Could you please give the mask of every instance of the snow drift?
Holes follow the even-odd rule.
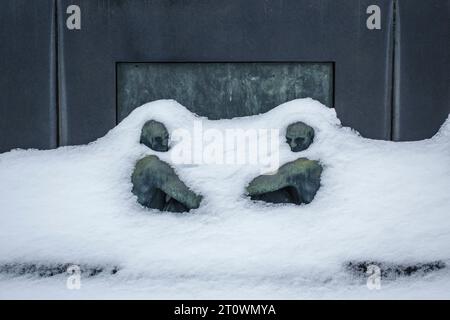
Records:
[[[228,297],[233,290],[237,296],[242,285],[270,279],[274,287],[284,291],[282,297],[292,298],[299,297],[298,289],[306,283],[323,285],[331,281],[344,285],[351,283],[352,277],[344,267],[350,261],[377,261],[394,264],[411,264],[450,260],[450,118],[433,138],[421,141],[400,143],[362,138],[357,132],[341,126],[334,111],[311,99],[301,99],[286,103],[264,114],[248,117],[214,121],[196,116],[173,100],[161,100],[141,106],[103,137],[88,145],[64,147],[49,151],[29,150],[15,150],[0,155],[0,264],[40,263],[45,264],[71,263],[93,265],[117,266],[116,279],[152,279],[164,288],[183,279],[213,281],[216,285],[213,297]],[[320,188],[314,200],[309,205],[269,204],[250,200],[245,194],[245,186],[262,172],[258,165],[172,165],[179,176],[191,189],[204,197],[200,207],[185,214],[162,213],[140,206],[131,192],[131,176],[135,163],[145,155],[154,154],[170,164],[170,155],[181,146],[173,143],[167,153],[154,151],[138,143],[143,123],[151,119],[163,122],[170,132],[180,128],[193,131],[193,121],[201,119],[204,127],[225,130],[229,128],[279,128],[282,143],[285,129],[291,122],[302,121],[316,129],[314,143],[305,151],[293,154],[285,142],[279,147],[280,165],[304,157],[320,161],[324,168]],[[247,289],[245,298],[261,297],[258,292]],[[277,291],[271,290],[265,298],[275,297]],[[449,279],[448,271],[440,271],[445,279]],[[3,278],[3,287],[8,287],[8,278]],[[164,297],[153,291],[152,297]],[[197,294],[202,298],[202,290],[198,288]],[[191,298],[188,290],[183,298]]]

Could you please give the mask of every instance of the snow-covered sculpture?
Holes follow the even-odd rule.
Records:
[[[141,133],[140,142],[148,147],[153,150],[157,151],[164,152],[168,151],[169,134],[165,126],[160,122],[154,120],[150,120],[145,123],[142,129]]]
[[[322,171],[322,166],[316,161],[305,158],[300,158],[296,160],[285,164],[279,168],[276,174],[272,175],[261,175],[251,181],[247,188],[248,195],[254,200],[260,200],[272,203],[291,203],[298,204],[311,202],[320,186],[320,179]]]
[[[310,146],[313,141],[314,137],[314,129],[308,125],[302,122],[296,122],[289,125],[286,132],[286,141],[290,147],[292,152],[298,152],[302,151],[306,149]]]
[[[162,211],[179,212],[185,212],[199,207],[202,197],[196,194],[192,191],[181,181],[172,168],[166,163],[160,160],[157,156],[149,155],[138,161],[132,175],[132,181],[133,187],[132,191],[138,198],[138,202],[144,206],[151,208],[158,209]]]
[[[320,180],[322,171],[322,167],[318,161],[313,161],[306,158],[300,158],[292,162],[287,163],[279,168],[276,174],[272,175],[261,175],[254,179],[247,187],[247,192],[251,199],[274,203],[291,203],[295,204],[310,203],[313,199],[320,186]],[[289,125],[286,131],[286,141],[293,152],[299,152],[308,148],[314,140],[314,129],[310,126],[302,122],[296,122]]]
[[[143,206],[163,211],[180,212],[185,212],[199,207],[202,197],[194,193],[182,182],[168,163],[161,161],[157,156],[151,155],[138,161],[132,175],[133,192],[138,198],[138,202]],[[320,179],[323,167],[318,162],[303,157],[280,167],[275,175],[263,175],[256,178],[247,186],[247,192],[251,199],[264,201],[272,203],[288,203],[299,204],[311,202],[320,186]],[[141,132],[140,142],[153,150],[163,152],[168,151],[169,134],[164,124],[154,120],[149,120],[144,125]],[[313,128],[302,122],[296,122],[288,126],[286,133],[286,142],[290,145],[292,152],[299,152],[309,147],[315,137]]]
[[[191,191],[178,177],[170,165],[162,161],[157,156],[151,155],[145,157],[137,162],[131,179],[133,186],[132,192],[138,197],[138,202],[145,207],[156,209],[163,211],[178,212],[185,212],[199,207],[202,197]],[[149,120],[144,125],[141,132],[140,142],[153,150],[163,152],[168,151],[169,134],[164,124],[154,120]]]

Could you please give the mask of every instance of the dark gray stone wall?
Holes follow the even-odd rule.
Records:
[[[332,108],[333,100],[333,63],[328,63],[118,63],[117,68],[117,104],[119,121],[126,117],[132,110],[147,102],[162,99],[174,99],[198,115],[214,119],[230,118],[253,115],[266,112],[283,103],[298,98],[311,97]]]
[[[54,0],[31,1],[23,0],[5,0],[0,2],[0,153],[16,148],[36,148],[43,149],[57,147],[56,74],[54,41],[55,37],[55,21]]]
[[[450,0],[397,0],[396,31],[398,44],[396,48],[395,61],[396,71],[393,135],[393,140],[419,140],[433,136],[448,116],[450,112]]]
[[[62,0],[58,2],[60,64],[61,144],[79,144],[89,142],[103,135],[116,124],[116,65],[120,62],[334,62],[335,69],[334,94],[334,106],[343,124],[355,128],[368,138],[391,139],[391,96],[392,2],[388,0],[351,0],[345,1],[323,0],[284,0],[264,1],[256,0],[168,1],[164,0],[144,1],[122,1]],[[68,30],[65,25],[67,6],[73,4],[80,5],[82,15],[81,30]],[[379,5],[382,13],[381,30],[370,30],[366,28],[366,8],[374,3]]]
[[[0,4],[0,153],[15,148],[52,148],[58,145],[82,144],[95,140],[117,124],[124,115],[117,107],[117,67],[122,62],[198,62],[259,63],[333,62],[333,104],[343,124],[355,128],[364,136],[377,139],[416,140],[427,138],[434,134],[450,112],[450,40],[450,0],[351,0],[345,1],[323,0],[245,0],[212,1],[190,0],[139,0],[131,1],[109,0],[4,0]],[[381,30],[366,29],[367,7],[373,3],[381,7]],[[67,30],[67,7],[73,4],[81,7],[81,30]],[[227,117],[257,112],[255,108],[233,106]],[[200,105],[201,113],[215,113]]]

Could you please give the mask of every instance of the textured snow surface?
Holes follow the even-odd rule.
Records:
[[[141,106],[103,137],[88,145],[64,147],[49,151],[15,150],[0,155],[0,264],[17,263],[59,264],[64,263],[117,266],[121,269],[114,275],[102,275],[84,280],[82,288],[76,292],[65,289],[65,275],[42,279],[35,276],[14,277],[0,274],[0,297],[55,298],[111,297],[164,298],[267,298],[353,297],[357,298],[450,297],[450,272],[446,269],[425,275],[399,279],[382,285],[382,289],[375,292],[366,288],[364,279],[357,280],[343,268],[348,261],[378,261],[395,264],[410,264],[440,260],[450,263],[450,118],[432,139],[414,142],[390,142],[363,138],[354,131],[341,126],[334,111],[311,99],[300,99],[283,104],[265,114],[249,117],[212,121],[196,116],[173,100],[161,100]],[[192,132],[194,120],[203,120],[203,129],[214,128],[222,131],[232,128],[280,129],[280,165],[301,157],[318,160],[323,164],[322,185],[312,203],[301,206],[255,202],[245,197],[245,186],[263,170],[257,165],[173,165],[180,178],[194,191],[205,196],[200,208],[185,214],[161,213],[141,207],[132,193],[130,177],[136,162],[149,153],[171,163],[171,153],[181,146],[173,142],[167,154],[154,151],[138,143],[143,123],[151,119],[163,122],[170,132],[181,127]],[[302,121],[315,128],[316,138],[308,150],[294,154],[283,140],[286,127],[294,121]]]

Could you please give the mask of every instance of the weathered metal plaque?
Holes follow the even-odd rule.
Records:
[[[174,99],[196,114],[213,119],[229,118],[253,115],[265,112],[285,102],[298,98],[311,97],[330,107],[333,107],[333,63],[280,63],[276,62],[258,63],[117,63],[117,103],[118,121],[122,120],[134,109],[147,102],[162,99]]]

